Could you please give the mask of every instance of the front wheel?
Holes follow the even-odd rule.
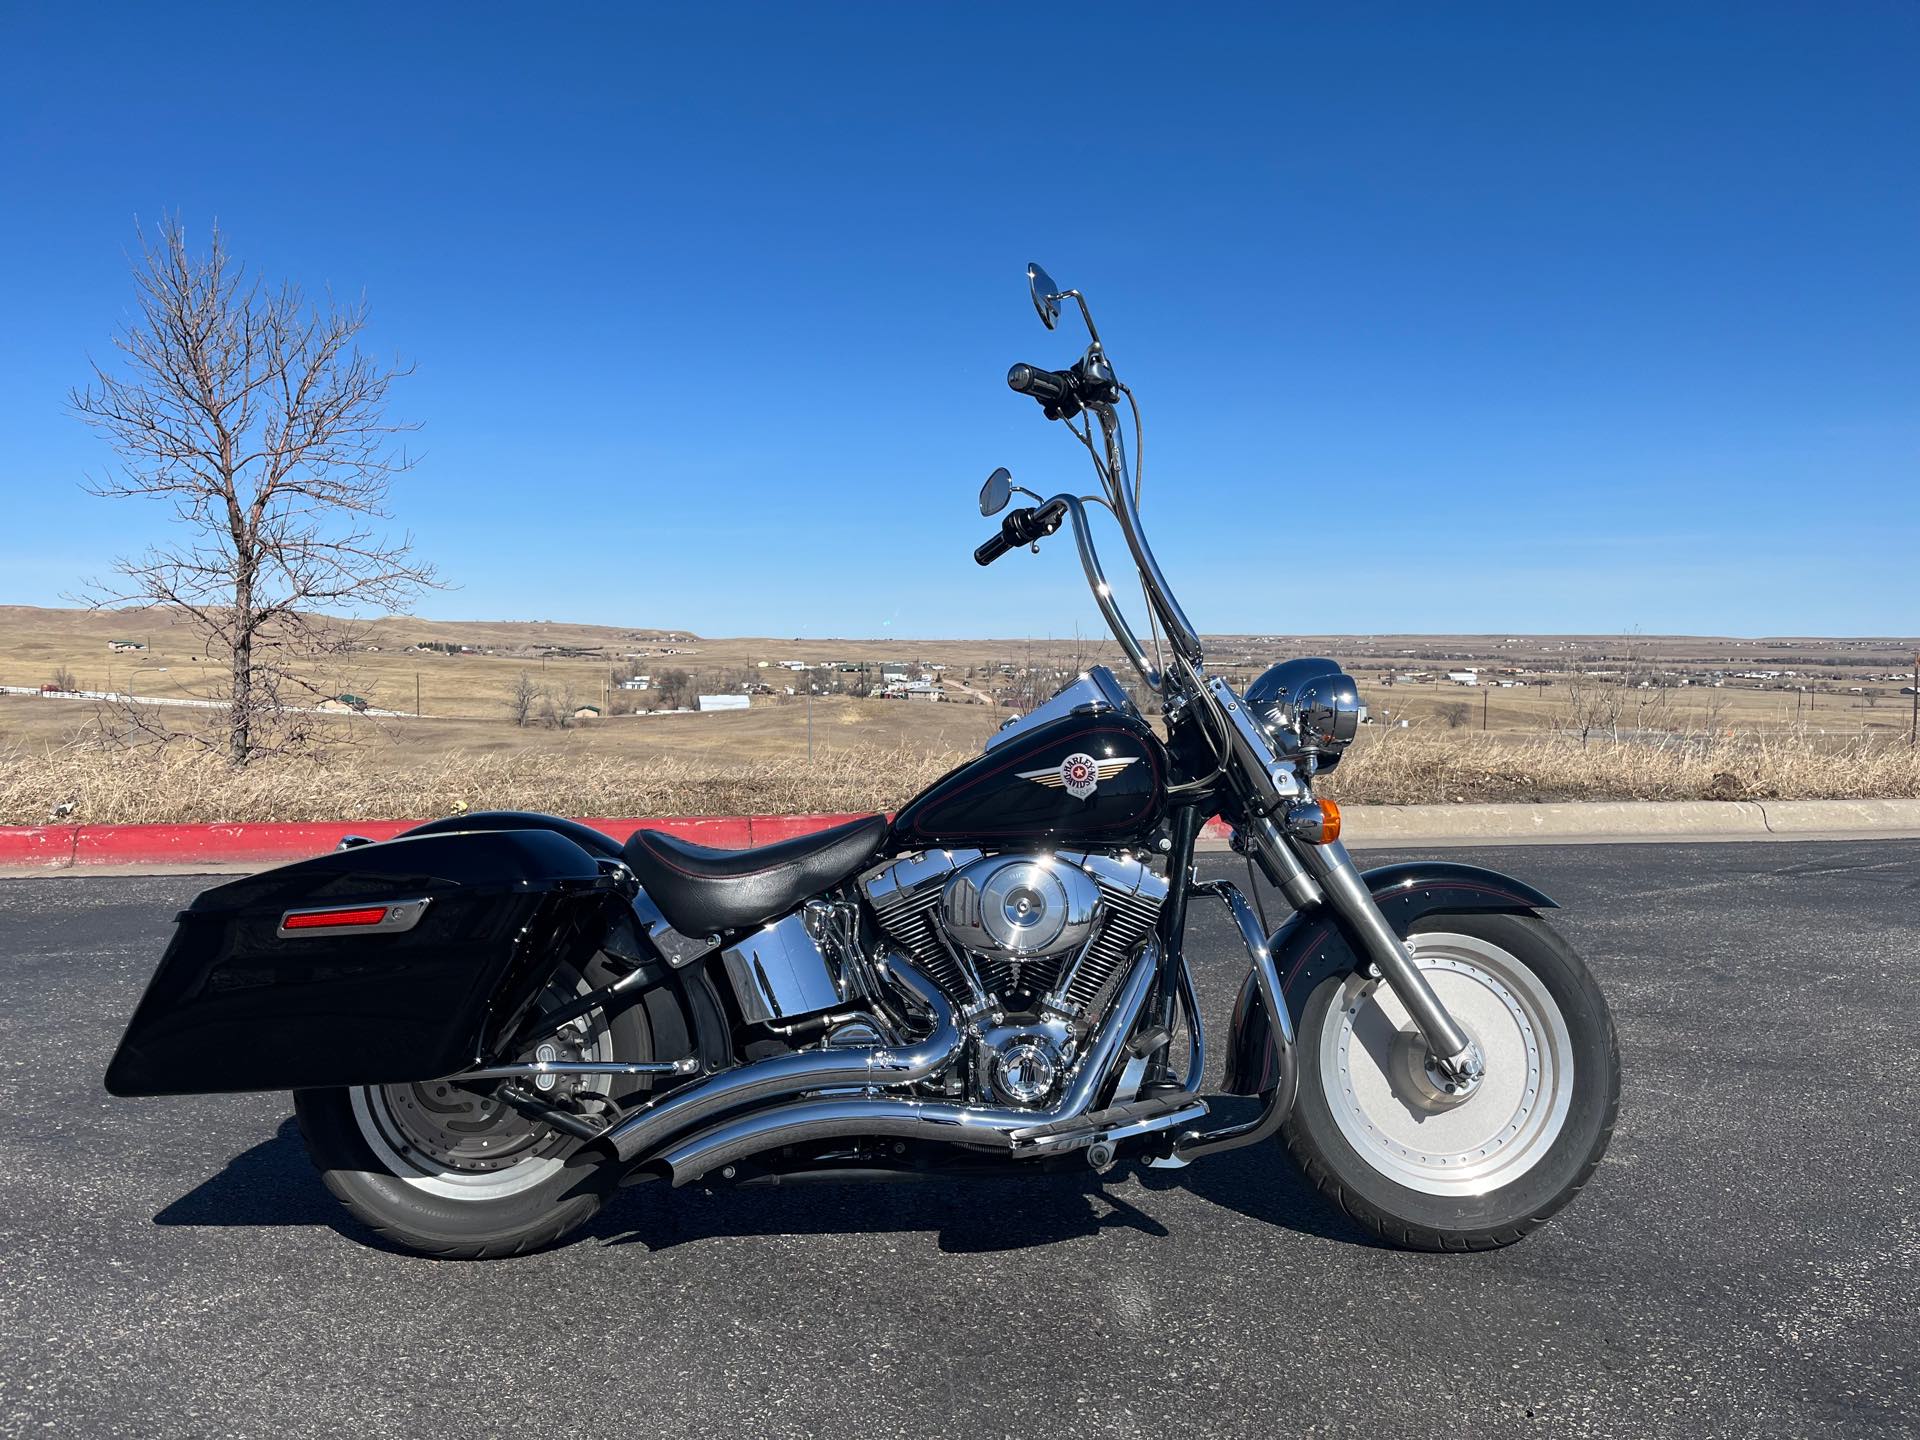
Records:
[[[1297,1026],[1300,1075],[1298,1097],[1284,1131],[1289,1149],[1315,1187],[1368,1229],[1394,1245],[1432,1251],[1496,1248],[1523,1238],[1574,1197],[1592,1174],[1608,1144],[1617,1112],[1619,1085],[1618,1045],[1605,999],[1581,959],[1549,925],[1532,915],[1457,914],[1426,916],[1407,938],[1408,949],[1439,997],[1478,1045],[1487,1062],[1483,1077],[1467,1086],[1455,1085],[1429,1065],[1425,1043],[1390,987],[1362,971],[1327,979],[1308,997]]]

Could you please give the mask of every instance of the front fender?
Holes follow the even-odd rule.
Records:
[[[1412,861],[1367,870],[1362,876],[1377,905],[1397,934],[1406,938],[1416,921],[1435,913],[1488,912],[1527,913],[1558,906],[1550,897],[1518,879],[1481,867],[1445,861]],[[1326,977],[1350,973],[1364,963],[1344,928],[1325,906],[1292,914],[1275,932],[1268,943],[1296,1033],[1306,1000]],[[1232,1094],[1259,1094],[1271,1087],[1277,1074],[1277,1060],[1267,1016],[1250,973],[1236,1002],[1225,1060],[1225,1089]]]

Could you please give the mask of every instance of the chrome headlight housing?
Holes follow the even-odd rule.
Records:
[[[1315,757],[1319,771],[1332,769],[1353,739],[1367,711],[1359,699],[1355,682],[1331,659],[1312,657],[1284,661],[1269,668],[1247,689],[1245,700],[1283,757],[1305,754]]]

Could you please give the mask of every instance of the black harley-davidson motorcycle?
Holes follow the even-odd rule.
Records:
[[[1232,1148],[1281,1139],[1309,1179],[1349,1215],[1392,1244],[1435,1251],[1515,1242],[1566,1203],[1595,1170],[1615,1122],[1620,1070],[1608,1006],[1583,962],[1541,916],[1554,902],[1523,882],[1472,865],[1422,861],[1360,872],[1339,841],[1339,809],[1311,792],[1315,775],[1335,767],[1365,716],[1353,682],[1329,659],[1280,662],[1240,694],[1206,670],[1200,640],[1157,565],[1140,520],[1142,432],[1131,390],[1117,377],[1083,296],[1029,267],[1031,297],[1049,331],[1071,300],[1092,342],[1068,370],[1015,365],[1007,379],[1087,449],[1100,493],[1033,495],[974,554],[983,567],[1070,524],[1095,600],[1164,724],[1160,734],[1109,670],[1094,667],[899,810],[762,848],[726,852],[643,829],[622,843],[564,818],[500,812],[447,819],[207,890],[190,905],[113,1058],[105,1083],[118,1096],[289,1088],[315,1166],[352,1213],[390,1241],[435,1256],[488,1258],[551,1243],[583,1223],[623,1181],[731,1184],[806,1175],[1187,1165]],[[1195,900],[1225,905],[1249,962],[1224,1047],[1224,1088],[1250,1116],[1221,1124],[1201,1089],[1208,1051],[1183,939]],[[1194,842],[1213,815],[1294,909],[1272,934],[1234,884],[1197,877]],[[1141,582],[1149,638],[1129,627],[1097,559],[1088,506],[1110,511]],[[1018,488],[998,469],[981,491],[982,514],[1000,513]],[[1132,412],[1132,465],[1118,408]]]

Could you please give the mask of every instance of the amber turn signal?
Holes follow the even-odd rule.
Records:
[[[1285,829],[1290,836],[1314,844],[1330,844],[1338,840],[1341,832],[1341,817],[1338,805],[1330,800],[1317,800],[1295,806],[1287,812]]]

